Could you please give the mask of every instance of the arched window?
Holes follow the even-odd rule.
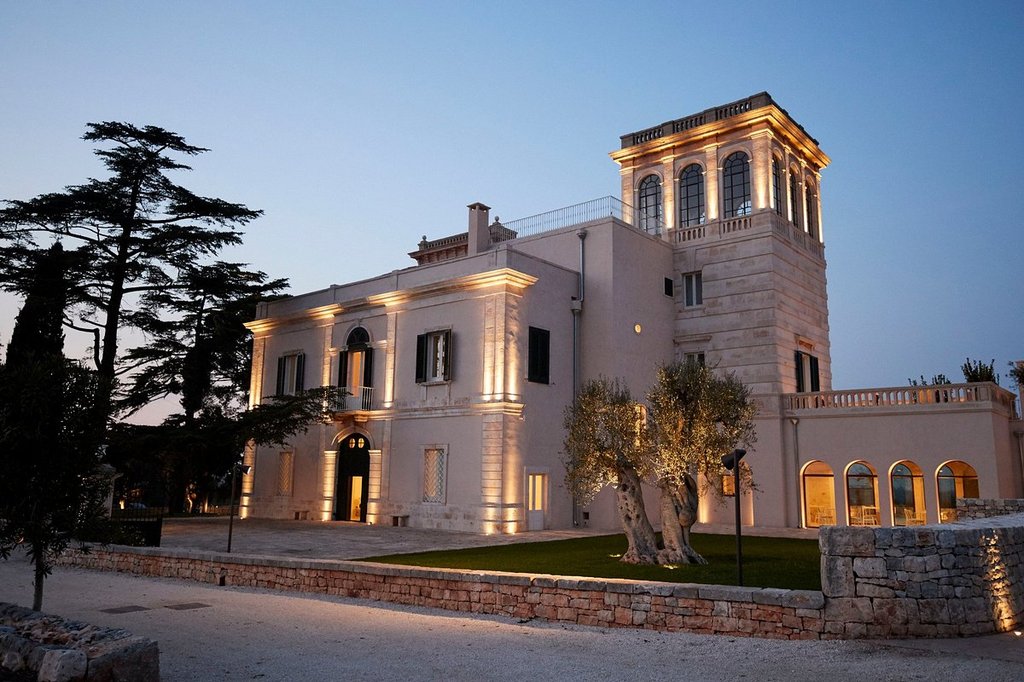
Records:
[[[779,215],[783,215],[783,204],[781,194],[781,174],[778,159],[773,156],[772,163],[772,195],[775,212]]]
[[[697,164],[692,164],[685,167],[680,175],[679,184],[680,203],[679,226],[693,226],[703,224],[705,220],[704,175],[701,167]]]
[[[729,218],[749,215],[751,211],[750,176],[748,157],[744,152],[734,152],[727,157],[723,166],[723,212],[725,218]]]
[[[956,500],[962,498],[979,498],[978,478],[974,468],[962,461],[951,461],[940,467],[937,473],[937,479],[940,522],[950,522],[957,521]]]
[[[791,168],[789,178],[790,220],[794,225],[801,226],[800,215],[800,185],[796,168]]]
[[[655,175],[649,175],[641,181],[639,188],[639,227],[647,232],[658,232],[662,223],[662,195],[660,178]]]
[[[895,526],[905,526],[924,525],[926,521],[926,516],[924,494],[924,481],[921,469],[914,463],[910,461],[904,461],[895,465],[890,473],[893,510],[893,522]]]
[[[847,510],[849,517],[849,526],[874,526],[879,524],[879,515],[877,501],[877,477],[874,470],[864,462],[854,462],[848,469],[846,475],[847,501]]]
[[[339,354],[339,364],[338,385],[349,393],[345,398],[345,409],[370,409],[370,404],[372,393],[372,369],[373,350],[370,346],[370,340],[368,332],[362,327],[356,327],[349,333],[346,343],[346,349]]]
[[[819,527],[825,525],[834,525],[836,521],[836,515],[833,471],[828,465],[820,461],[813,461],[806,465],[802,476],[805,526],[809,528]]]
[[[806,208],[807,230],[809,234],[817,240],[820,240],[819,232],[818,217],[817,194],[813,185],[807,182],[806,201]]]

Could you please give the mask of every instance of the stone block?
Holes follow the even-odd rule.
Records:
[[[855,579],[852,558],[844,556],[823,556],[821,561],[822,565],[821,577],[822,581],[822,593],[828,597],[845,597],[855,595],[856,591]]]
[[[918,603],[920,618],[920,622],[935,624],[939,623],[948,624],[950,620],[946,599],[920,599]]]
[[[84,679],[87,669],[87,658],[85,652],[77,649],[49,649],[43,656],[38,672],[37,681],[42,682],[70,682]]]
[[[879,598],[893,598],[897,595],[894,590],[885,586],[872,583],[858,582],[856,596],[860,597]]]
[[[853,557],[854,556],[875,556],[875,530],[871,528],[857,528],[838,526],[828,526],[820,529],[819,534],[819,544],[824,555]]]
[[[853,573],[860,578],[882,578],[887,577],[888,573],[885,559],[876,557],[857,557],[853,559]]]
[[[820,617],[820,613],[816,612],[825,607],[825,597],[823,593],[818,591],[802,590],[791,590],[781,601],[781,606],[795,608],[799,610],[804,609],[811,609],[815,610],[814,617]],[[808,614],[801,614],[798,610],[798,615],[810,615]]]

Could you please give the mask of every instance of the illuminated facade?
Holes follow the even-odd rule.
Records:
[[[242,515],[411,525],[489,533],[586,525],[614,529],[618,523],[611,494],[604,494],[587,508],[576,508],[565,488],[561,461],[562,415],[578,383],[600,375],[621,377],[639,397],[652,385],[658,363],[686,358],[733,371],[750,386],[759,404],[756,444],[748,457],[760,490],[744,497],[744,522],[761,526],[908,525],[948,520],[956,496],[1021,497],[1020,431],[1012,394],[991,384],[832,391],[821,201],[821,173],[830,161],[816,141],[765,93],[624,136],[612,158],[619,164],[623,194],[512,222],[491,221],[487,205],[471,204],[467,232],[418,244],[415,267],[263,305],[250,326],[255,336],[252,396],[285,393],[316,385],[342,385],[349,393],[331,423],[310,429],[283,448],[250,449],[245,456],[255,471],[243,481]],[[710,501],[701,505],[701,522],[728,522],[733,512]]]

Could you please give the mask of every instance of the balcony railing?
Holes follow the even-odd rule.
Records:
[[[368,411],[373,409],[374,402],[373,398],[375,390],[371,387],[360,387],[350,388],[351,393],[342,397],[334,406],[334,412]]]
[[[661,216],[647,214],[624,203],[615,197],[608,196],[531,216],[502,223],[503,227],[512,232],[520,238],[540,234],[554,230],[573,226],[608,217],[615,218],[649,234],[660,235],[665,226]]]
[[[1015,398],[1013,394],[993,383],[979,383],[861,389],[807,393],[787,394],[783,396],[785,408],[791,410],[826,409],[848,409],[972,403],[993,402],[1003,406],[1011,416],[1016,417]]]

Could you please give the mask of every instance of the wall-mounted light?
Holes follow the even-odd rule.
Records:
[[[635,333],[638,335],[640,335],[642,331],[642,327],[640,323],[636,323],[633,328]]]

